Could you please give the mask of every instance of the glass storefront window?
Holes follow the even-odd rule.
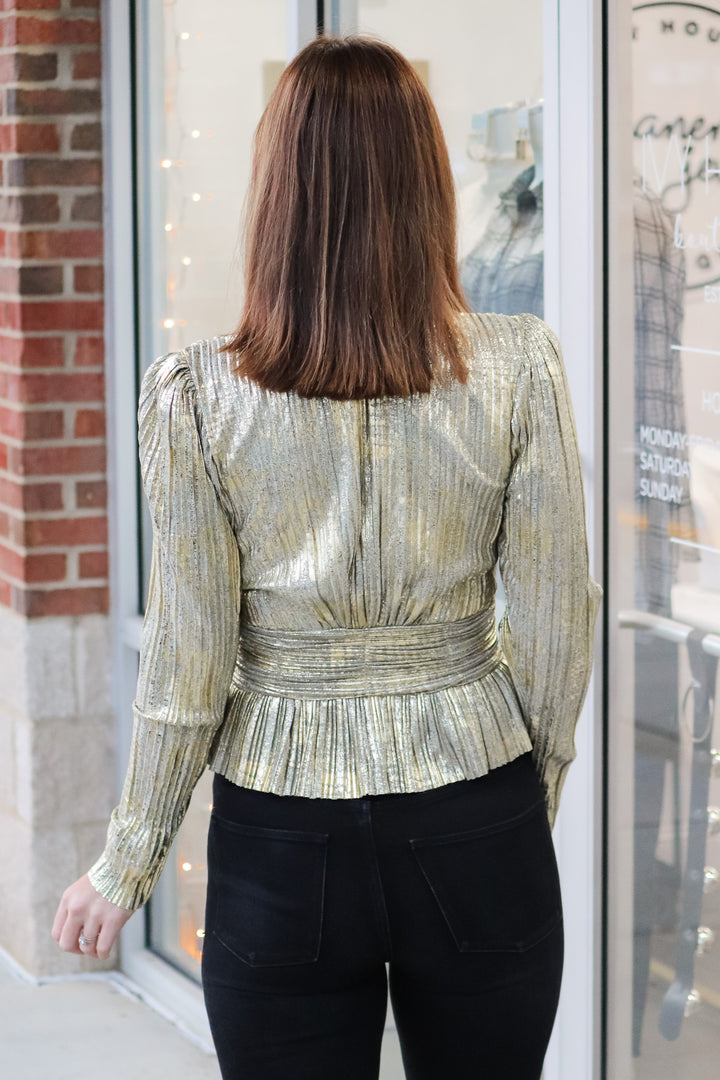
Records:
[[[137,0],[139,75],[137,100],[141,371],[158,355],[235,328],[243,297],[237,233],[250,169],[252,135],[263,108],[286,62],[288,27],[293,18],[306,27],[321,13],[327,31],[374,33],[402,50],[414,63],[435,101],[447,140],[458,193],[460,274],[473,310],[544,313],[543,142],[543,0],[450,0],[442,6],[428,0],[368,0],[364,3],[250,0],[230,5],[219,0],[178,0],[162,3]],[[209,772],[201,778],[161,880],[150,902],[150,944],[153,949],[198,980],[202,951],[205,890],[205,848],[213,778]],[[148,566],[152,532],[146,519],[142,532],[142,561]]]
[[[622,188],[610,198],[611,230],[625,245],[625,255],[611,251],[610,273],[621,283],[629,317],[624,340],[611,330],[609,386],[611,498],[610,510],[612,665],[610,669],[610,762],[608,1075],[617,1078],[698,1080],[716,1073],[720,1041],[720,862],[720,732],[715,704],[717,664],[720,653],[720,335],[717,328],[720,297],[720,5],[671,2],[627,4],[627,58],[631,66],[632,126],[621,140],[609,122],[616,156],[613,177],[622,176]]]
[[[137,126],[139,155],[138,164],[140,370],[144,370],[155,357],[200,339],[233,329],[242,298],[237,240],[240,216],[250,171],[252,134],[286,60],[286,0],[251,0],[233,5],[219,0],[175,0],[163,3],[144,0],[136,8],[139,91]],[[212,775],[207,771],[201,778],[150,905],[150,944],[157,952],[199,981],[204,927],[206,837],[212,793]],[[152,532],[146,512],[142,530],[142,559],[146,592]]]

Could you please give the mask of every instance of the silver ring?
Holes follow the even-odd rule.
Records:
[[[97,937],[90,939],[86,938],[82,932],[81,932],[78,939],[81,946],[85,946],[94,944],[98,939]]]

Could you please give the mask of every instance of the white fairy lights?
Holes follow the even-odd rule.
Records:
[[[177,220],[168,220],[164,226],[165,234],[172,234],[184,229],[184,208],[187,201],[196,204],[213,198],[212,193],[202,193],[197,191],[181,192]],[[180,124],[180,131],[185,133],[180,135],[180,144],[188,137],[193,140],[213,136],[213,130],[189,129]],[[173,172],[184,165],[184,160],[180,158],[174,159],[170,156],[160,159],[160,167],[168,173]],[[178,285],[178,275],[172,272],[171,267],[167,266],[169,272],[166,291],[168,299],[174,299]],[[179,320],[167,314],[162,320],[163,329],[172,330],[177,326],[185,326],[185,320]],[[187,42],[193,39],[201,39],[203,35],[189,30],[182,30],[176,35],[179,42]],[[169,117],[176,113],[174,97],[169,92],[166,96],[166,110]],[[180,260],[180,267],[185,268],[190,267],[193,261],[190,255],[184,254]]]

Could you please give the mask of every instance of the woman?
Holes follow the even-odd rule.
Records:
[[[582,488],[572,413],[557,339],[537,316],[469,315],[457,280],[453,180],[437,114],[410,64],[377,40],[325,38],[306,47],[286,69],[258,127],[247,222],[246,301],[238,331],[156,359],[144,377],[139,408],[140,457],[154,525],[152,570],[142,644],[130,765],[100,859],[63,895],[52,931],[62,949],[105,958],[124,921],[149,898],[201,772],[214,769],[202,980],[223,1078],[376,1078],[387,999],[386,968],[408,1078],[539,1077],[557,1006],[563,961],[563,912],[551,830],[590,673],[593,627],[601,590],[588,575]],[[494,615],[496,565],[508,596],[498,641]]]

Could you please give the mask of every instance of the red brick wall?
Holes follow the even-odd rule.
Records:
[[[103,320],[103,277],[100,4],[82,0],[0,0],[0,602],[28,616],[104,612],[108,605]]]

